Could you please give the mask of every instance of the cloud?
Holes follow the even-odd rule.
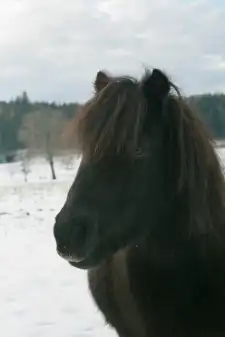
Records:
[[[96,73],[100,69],[107,69],[112,72],[139,75],[143,72],[143,66],[160,67],[169,74],[185,93],[196,93],[208,91],[225,91],[225,46],[223,42],[225,38],[225,9],[219,1],[215,2],[208,0],[143,0],[21,0],[2,0],[0,16],[0,98],[9,98],[18,94],[23,90],[27,90],[32,99],[62,100],[83,100],[88,98],[92,90],[92,82]]]

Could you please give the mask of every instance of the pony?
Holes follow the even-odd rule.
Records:
[[[56,216],[54,227],[54,234],[58,254],[73,266],[87,271],[90,291],[97,306],[105,318],[106,322],[114,328],[120,337],[225,337],[225,184],[223,172],[209,131],[166,73],[160,69],[146,70],[140,79],[127,76],[113,76],[105,71],[98,71],[94,84],[93,95],[81,108],[71,125],[76,141],[73,146],[82,154],[79,169],[62,208]]]

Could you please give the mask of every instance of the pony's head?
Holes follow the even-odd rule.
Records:
[[[65,204],[57,216],[54,230],[58,253],[76,267],[87,269],[97,265],[103,260],[128,245],[135,245],[144,238],[153,236],[160,237],[188,237],[204,234],[212,225],[213,207],[209,207],[209,198],[219,205],[221,204],[221,187],[223,180],[218,161],[213,149],[210,138],[200,121],[181,96],[177,88],[162,71],[155,69],[151,72],[147,71],[140,81],[130,77],[113,77],[104,72],[98,72],[94,85],[95,94],[82,108],[76,117],[73,125],[82,158],[78,172],[69,192]]]

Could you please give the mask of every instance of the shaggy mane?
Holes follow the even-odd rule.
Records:
[[[72,131],[76,138],[76,143],[85,157],[98,160],[108,156],[122,154],[134,158],[142,136],[147,115],[153,123],[157,123],[162,129],[165,167],[165,179],[168,183],[169,192],[175,199],[179,194],[179,200],[183,200],[183,207],[189,208],[188,214],[196,218],[196,213],[205,214],[209,225],[213,223],[222,223],[214,211],[215,209],[220,215],[219,204],[224,210],[225,204],[225,186],[223,174],[216,154],[213,148],[211,136],[205,126],[183,98],[175,85],[170,81],[171,89],[174,89],[174,93],[169,93],[162,106],[155,104],[154,97],[146,97],[143,88],[148,73],[139,81],[130,77],[121,77],[113,78],[102,90],[98,92],[84,105],[76,116],[72,126]],[[218,203],[215,208],[212,203]]]
[[[112,80],[107,86],[84,105],[74,120],[73,131],[76,136],[77,144],[81,151],[86,156],[99,160],[107,155],[112,155],[121,153],[133,156],[139,140],[142,122],[147,111],[147,106],[146,101],[141,91],[138,83],[135,79],[128,77],[122,77]]]

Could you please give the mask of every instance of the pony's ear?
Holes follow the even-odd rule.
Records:
[[[167,76],[161,71],[157,69],[153,69],[152,73],[147,72],[142,82],[142,86],[144,94],[146,98],[155,101],[162,102],[165,97],[169,94],[171,84]]]
[[[97,76],[96,74],[96,78],[94,82],[94,86],[96,91],[98,92],[102,90],[109,82],[110,81],[110,77],[104,72],[102,71],[98,71]]]

